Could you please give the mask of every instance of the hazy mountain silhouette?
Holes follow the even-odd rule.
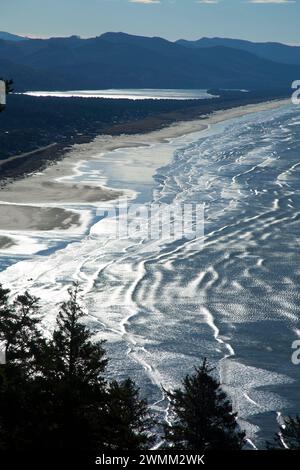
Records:
[[[6,32],[0,31],[0,39],[8,40],[10,41],[14,41],[18,42],[19,41],[28,40],[28,38],[13,34]]]
[[[300,65],[300,46],[291,46],[279,43],[273,42],[260,43],[237,39],[221,38],[216,37],[214,38],[207,38],[205,37],[195,41],[180,40],[176,42],[177,44],[192,48],[203,48],[219,46],[229,47],[249,52],[266,59],[286,64],[295,64]]]
[[[141,88],[247,88],[252,89],[289,88],[292,81],[300,77],[300,65],[285,65],[260,57],[250,52],[221,45],[205,47],[188,47],[179,43],[174,43],[161,38],[154,38],[134,36],[123,33],[106,33],[99,37],[84,39],[74,36],[67,38],[34,39],[18,42],[0,40],[0,74],[14,77],[15,85],[17,90],[50,89],[62,89]]]

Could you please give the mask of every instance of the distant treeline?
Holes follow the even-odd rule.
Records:
[[[86,325],[86,315],[81,304],[79,285],[74,285],[69,291],[69,299],[59,307],[55,328],[45,336],[41,326],[42,311],[38,299],[26,292],[11,300],[9,290],[0,287],[0,450],[20,451],[124,451],[134,451],[147,450],[160,443],[162,448],[201,453],[213,450],[242,450],[246,443],[246,436],[239,426],[230,401],[217,379],[214,369],[204,360],[194,373],[185,377],[180,388],[165,391],[165,397],[170,402],[168,422],[158,422],[146,400],[140,397],[140,393],[134,381],[129,378],[123,381],[109,380],[106,375],[107,360],[103,341],[97,343]],[[288,418],[269,448],[300,449],[300,418]]]

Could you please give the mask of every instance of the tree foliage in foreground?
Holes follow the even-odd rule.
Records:
[[[291,450],[300,450],[300,415],[295,417],[285,417],[284,422],[280,427],[280,431],[275,435],[274,443],[267,443],[268,449]]]
[[[165,438],[167,443],[173,448],[184,450],[205,452],[211,450],[241,450],[245,442],[245,433],[240,431],[237,421],[237,414],[233,413],[232,406],[225,393],[221,388],[220,384],[212,375],[213,369],[211,369],[205,359],[200,368],[196,368],[194,375],[187,375],[183,381],[183,388],[168,393],[168,397],[170,401],[171,409],[174,415],[174,421],[172,426],[168,425],[165,428]]]
[[[26,292],[10,301],[10,292],[0,286],[0,342],[6,355],[6,364],[0,364],[0,449],[23,450],[125,451],[137,451],[151,448],[154,442],[153,431],[155,423],[146,401],[140,398],[138,387],[130,378],[121,382],[107,380],[106,373],[107,360],[103,342],[96,342],[91,332],[84,323],[86,317],[80,303],[78,286],[74,285],[69,291],[69,299],[60,306],[54,330],[47,339],[42,333],[41,312],[38,299]],[[242,449],[245,436],[239,429],[231,405],[205,360],[195,374],[184,379],[182,388],[167,393],[174,416],[173,425],[165,427],[165,439],[168,446],[176,448],[197,451],[232,449]]]
[[[78,286],[69,291],[69,300],[62,305],[57,318],[56,326],[51,338],[47,340],[40,334],[40,320],[38,300],[26,293],[22,296],[18,296],[12,304],[8,300],[9,291],[0,288],[0,341],[4,344],[7,362],[0,366],[0,448],[5,449],[30,450],[38,449],[78,450],[121,449],[136,450],[148,448],[151,443],[150,430],[152,423],[146,401],[140,399],[137,387],[130,379],[120,384],[116,382],[109,383],[103,378],[107,361],[102,343],[93,342],[91,333],[82,322],[84,314],[78,299]]]

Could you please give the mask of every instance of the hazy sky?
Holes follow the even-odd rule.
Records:
[[[107,31],[119,31],[148,36],[161,36],[172,40],[180,38],[198,38],[204,36],[222,36],[249,39],[259,41],[280,41],[295,44],[300,44],[300,0],[291,1],[287,0],[11,0],[1,1],[0,10],[0,30],[40,37],[78,35],[85,37],[92,37]]]

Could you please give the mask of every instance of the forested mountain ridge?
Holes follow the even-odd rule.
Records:
[[[292,81],[300,76],[300,64],[284,64],[267,59],[248,51],[217,44],[210,47],[188,47],[180,43],[171,42],[161,38],[152,38],[130,35],[123,33],[106,33],[96,38],[84,39],[74,36],[66,38],[32,39],[20,41],[0,40],[0,69],[3,76],[13,76],[18,91],[31,90],[52,90],[126,88],[243,88],[253,89],[289,88]]]

